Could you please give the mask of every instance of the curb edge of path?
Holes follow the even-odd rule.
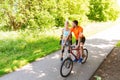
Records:
[[[110,52],[109,50],[109,52],[99,65],[97,69],[95,71],[91,76],[89,79],[90,80],[91,80],[92,76],[93,78],[95,74],[100,67],[107,58],[111,53],[115,47],[114,45],[112,49],[111,50]]]

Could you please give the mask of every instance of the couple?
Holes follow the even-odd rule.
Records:
[[[83,46],[85,42],[85,36],[83,34],[83,28],[80,26],[78,26],[78,22],[79,21],[76,20],[72,21],[72,27],[70,30],[68,26],[69,26],[69,22],[67,21],[65,22],[65,26],[63,30],[62,29],[61,43],[61,59],[59,60],[63,61],[63,56],[64,50],[66,43],[68,46],[72,45],[72,31],[74,35],[76,40],[76,48],[80,48],[81,58],[80,56],[79,60],[75,59],[74,62],[80,62],[78,63],[82,62],[83,58],[85,55],[83,53]],[[70,53],[70,47],[68,50],[68,53]],[[78,54],[77,55],[78,57]]]

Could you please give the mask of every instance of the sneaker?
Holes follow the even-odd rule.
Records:
[[[75,59],[74,58],[73,62],[77,62],[79,60]]]
[[[78,63],[81,63],[83,59],[84,58],[80,58],[78,61]]]
[[[63,58],[61,58],[60,61],[63,61]]]

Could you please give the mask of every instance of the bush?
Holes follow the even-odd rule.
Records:
[[[5,24],[2,26],[6,25],[10,27],[8,29],[12,30],[25,29],[23,28],[36,29],[40,28],[38,29],[50,28],[54,26],[55,26],[59,27],[64,26],[64,22],[67,18],[71,20],[77,19],[78,21],[79,19],[79,23],[83,24],[83,23],[88,21],[88,19],[91,20],[98,21],[102,21],[115,20],[118,16],[120,12],[118,6],[116,2],[116,0],[19,0],[15,1],[9,0],[2,0],[1,4],[0,5],[0,10],[1,8],[0,15],[0,22]],[[1,29],[3,29],[2,27]]]
[[[35,29],[39,28],[40,29],[49,28],[55,24],[54,17],[53,16],[49,14],[50,13],[46,11],[42,11],[34,15],[34,19],[30,19],[28,22],[28,26],[31,26],[28,28],[37,28]]]
[[[120,47],[120,41],[117,41],[119,42],[115,45],[118,47]]]
[[[89,5],[90,11],[88,15],[87,15],[90,20],[101,21],[116,20],[118,18],[119,14],[119,9],[120,9],[117,4],[116,1],[117,0],[90,0],[90,7]]]

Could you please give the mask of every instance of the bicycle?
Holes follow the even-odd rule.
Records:
[[[66,77],[70,75],[73,68],[73,61],[71,57],[67,57],[66,60],[65,58],[61,65],[60,69],[60,73],[62,77]],[[81,57],[80,52],[80,48],[77,48],[76,50],[75,46],[70,46],[70,55],[73,55],[74,58],[78,60],[78,59],[74,52],[72,51],[78,51],[79,57],[80,58]],[[85,56],[82,61],[81,63],[84,64],[86,61],[88,57],[88,50],[85,48],[83,48],[83,52]]]

